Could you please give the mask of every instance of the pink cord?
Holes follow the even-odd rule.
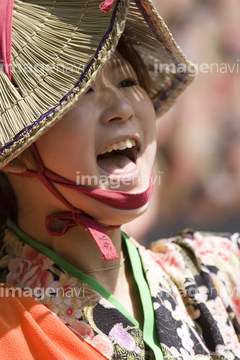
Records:
[[[3,68],[10,81],[11,81],[11,56],[12,34],[12,26],[13,10],[14,0],[0,0],[0,61],[3,62]]]

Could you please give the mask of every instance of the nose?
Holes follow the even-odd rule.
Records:
[[[102,111],[100,117],[101,122],[106,124],[111,121],[118,121],[123,122],[129,120],[134,114],[133,106],[130,100],[126,96],[123,92],[123,90],[118,88],[111,84],[106,87],[103,95],[100,99]]]

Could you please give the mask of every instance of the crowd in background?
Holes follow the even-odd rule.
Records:
[[[201,64],[208,64],[203,72],[199,72],[196,80],[181,97],[177,104],[157,122],[158,136],[158,150],[155,174],[161,173],[161,185],[155,184],[154,196],[150,211],[142,218],[127,226],[127,230],[140,240],[146,244],[160,237],[169,236],[179,229],[188,227],[200,230],[223,231],[240,231],[240,73],[240,0],[171,0],[165,1],[155,0],[155,4],[174,36],[188,58],[200,69]]]

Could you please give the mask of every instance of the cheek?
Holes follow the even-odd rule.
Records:
[[[156,116],[154,108],[152,102],[146,93],[144,100],[140,102],[139,106],[137,108],[137,116],[140,122],[142,130],[144,134],[145,139],[149,144],[154,143],[154,147],[156,147]]]
[[[77,171],[79,171],[85,174],[89,171],[90,164],[86,161],[86,157],[91,159],[94,155],[94,148],[90,145],[94,143],[93,138],[93,128],[89,121],[84,121],[84,118],[80,116],[78,109],[72,109],[72,111],[68,112],[62,119],[37,140],[36,144],[46,167],[59,174],[67,178],[72,179],[75,175]]]
[[[143,157],[144,155],[144,159],[147,166],[147,169],[150,171],[152,171],[155,160],[156,154],[157,144],[156,139],[152,139],[147,145]]]
[[[156,129],[156,117],[154,108],[152,103],[148,96],[142,103],[141,110],[141,114],[139,111],[139,116],[141,116],[141,125],[144,136],[144,147],[145,149],[144,154],[146,161],[152,169],[152,167],[155,159],[157,146]]]

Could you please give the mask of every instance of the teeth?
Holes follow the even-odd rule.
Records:
[[[121,141],[118,143],[119,149],[119,150],[123,150],[126,149],[127,145],[126,147],[126,141]]]
[[[135,139],[129,138],[128,139],[117,142],[111,145],[110,145],[102,150],[100,154],[102,155],[106,153],[108,153],[114,150],[125,150],[127,148],[131,148],[135,146],[136,144],[136,143]]]
[[[111,152],[112,150],[112,146],[108,146],[106,149],[106,152]]]
[[[131,140],[129,139],[128,138],[125,142],[127,148],[131,148],[133,146]]]

